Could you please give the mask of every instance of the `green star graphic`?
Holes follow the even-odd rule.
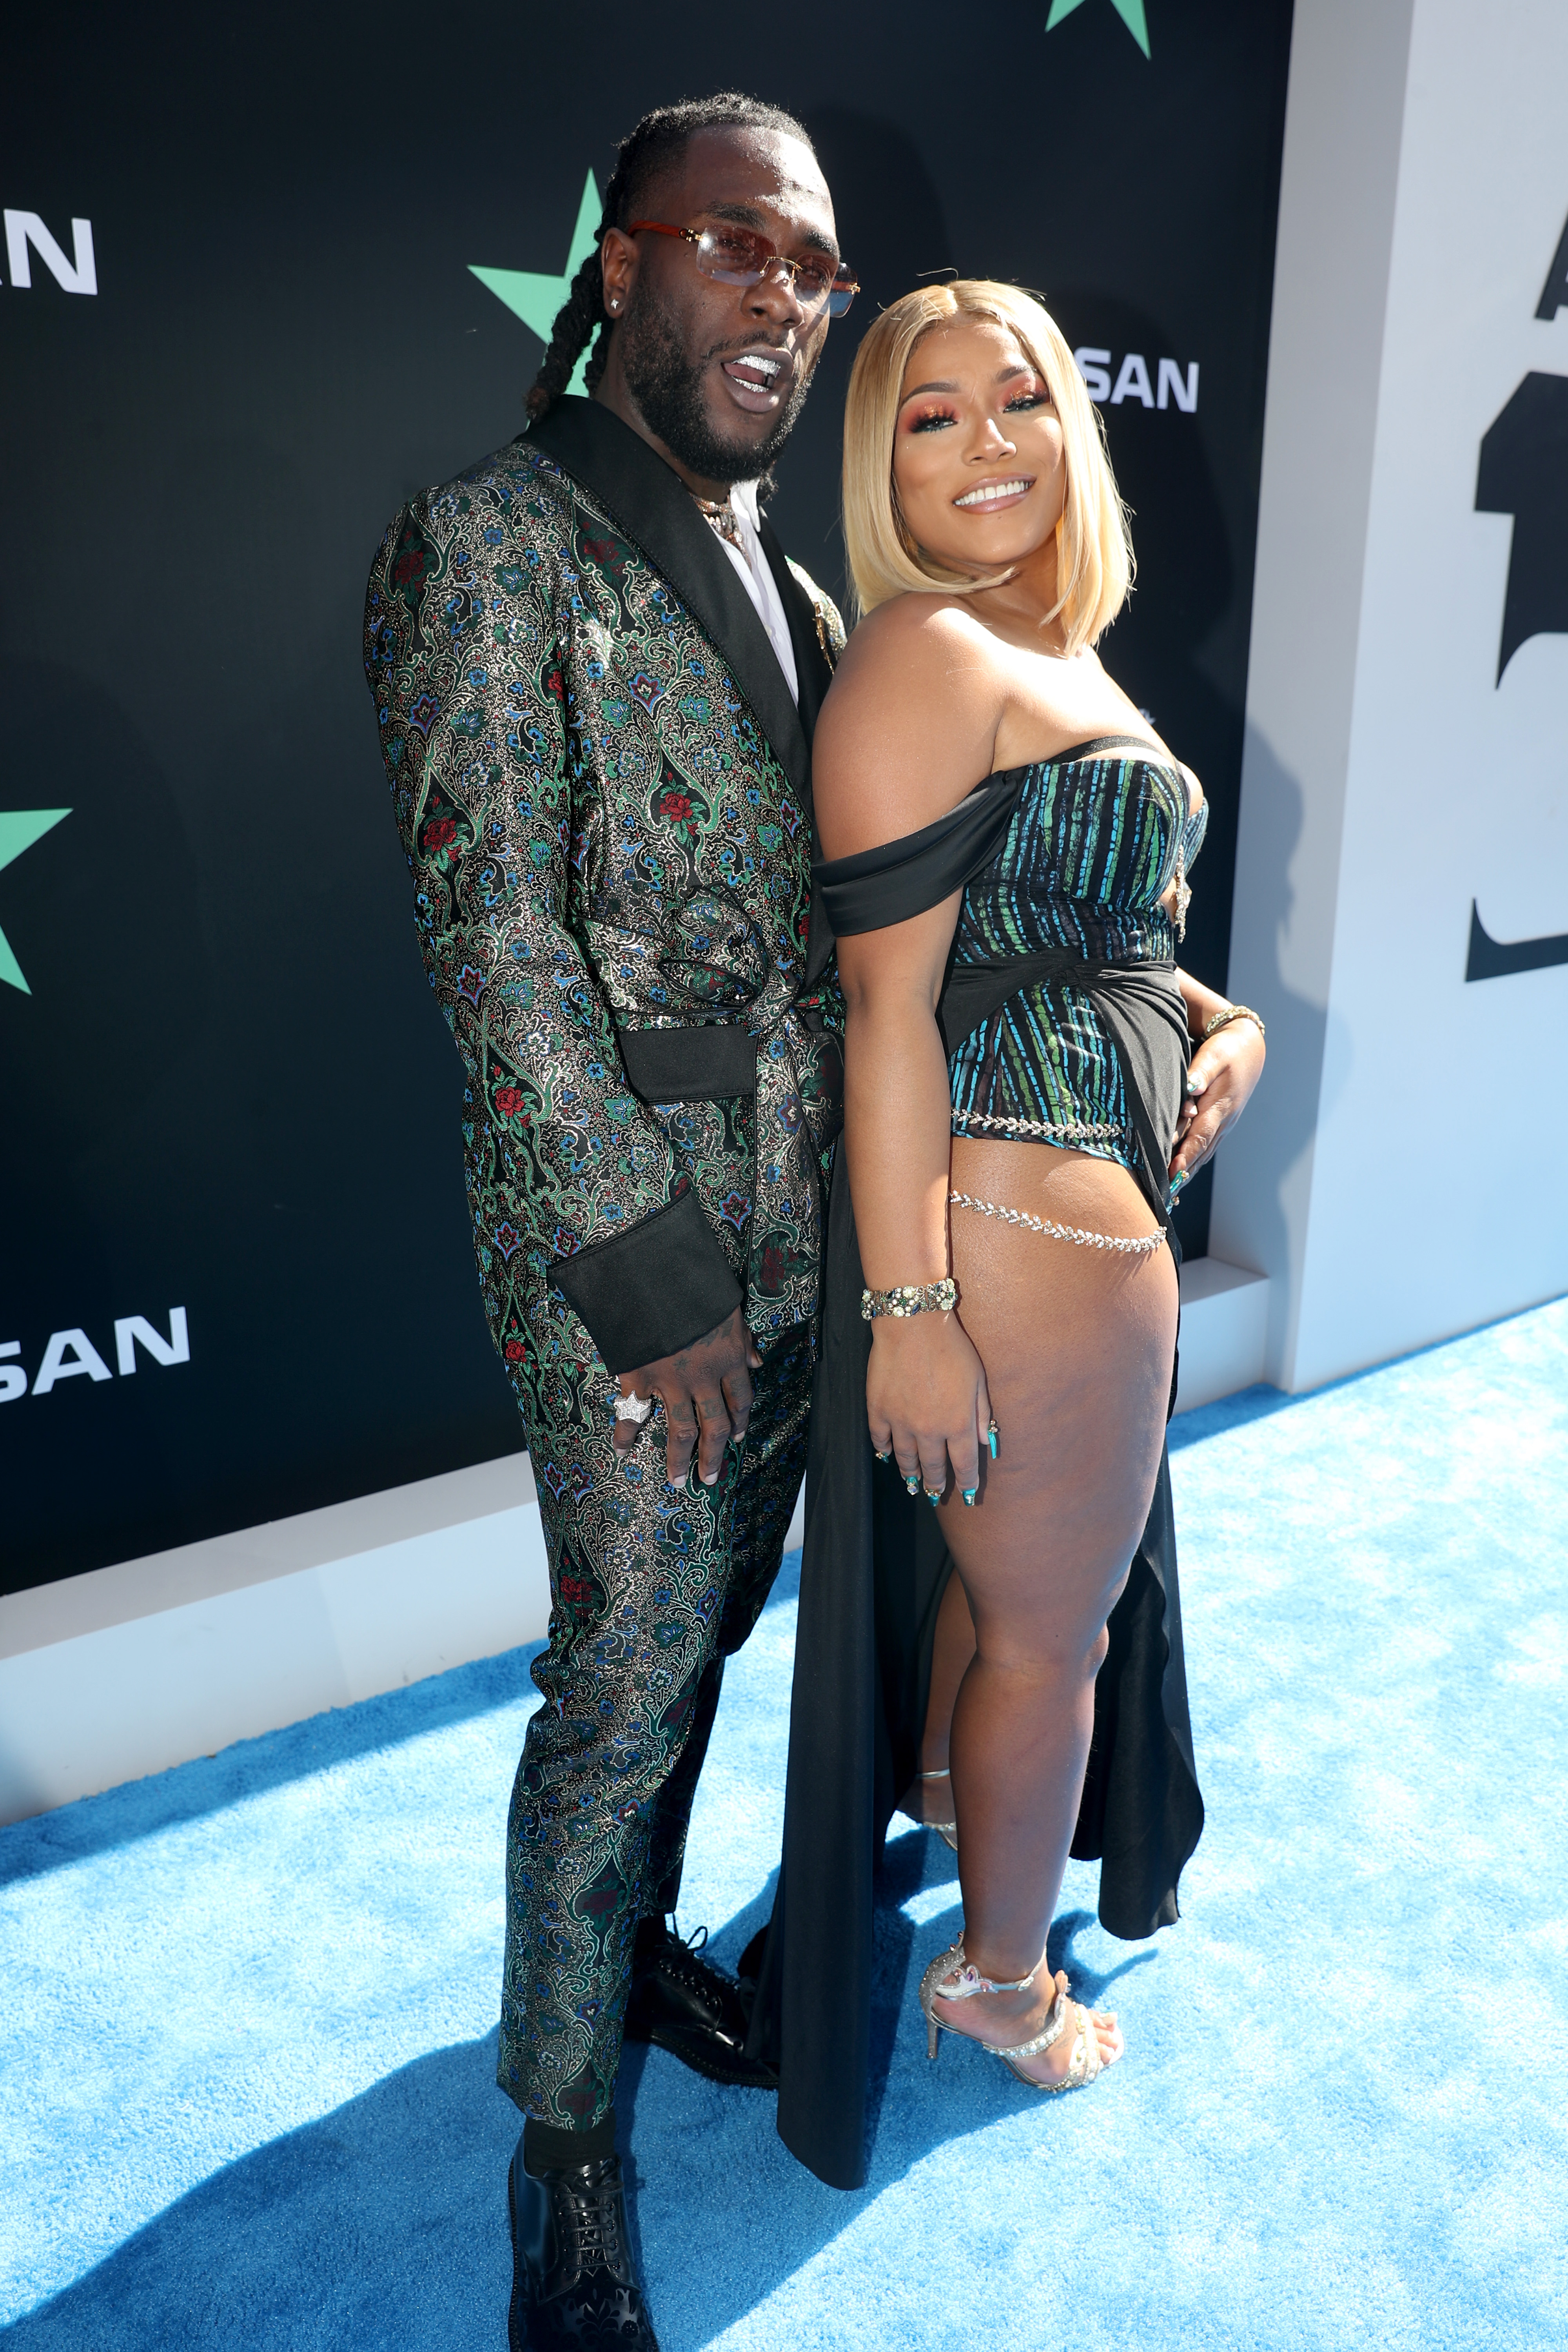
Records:
[[[68,809],[0,812],[0,870],[5,868],[71,812]],[[26,993],[32,993],[4,933],[0,929],[0,980]]]
[[[1146,58],[1152,57],[1143,0],[1110,0],[1112,5]],[[1047,34],[1083,4],[1083,0],[1052,0],[1046,28]]]
[[[583,262],[595,248],[601,209],[601,198],[591,169],[587,174],[563,272],[559,276],[470,265],[471,272],[548,346],[555,315],[566,300],[572,279]],[[588,352],[584,352],[567,387],[570,392],[582,393]]]

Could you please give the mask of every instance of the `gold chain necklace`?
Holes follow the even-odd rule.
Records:
[[[717,535],[743,551],[739,519],[729,498],[721,502],[709,500],[691,493],[700,513]]]

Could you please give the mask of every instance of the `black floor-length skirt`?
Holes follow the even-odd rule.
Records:
[[[779,2068],[778,2130],[793,2154],[827,2185],[854,2189],[866,2177],[875,1875],[891,1814],[918,1771],[937,1612],[952,1566],[936,1513],[907,1492],[894,1463],[878,1464],[869,1444],[864,1401],[871,1328],[859,1316],[862,1273],[841,1146],[830,1202],[822,1345],[812,1412],[805,1531],[792,1703],[783,1864],[772,1920],[758,1960],[751,2047]],[[1072,1854],[1100,1861],[1100,1919],[1115,1937],[1141,1940],[1176,1919],[1178,1875],[1200,1838],[1205,1815],[1194,1763],[1183,1654],[1168,1460],[1163,1454],[1149,1521],[1109,1626],[1111,1645],[1096,1684],[1094,1731]]]

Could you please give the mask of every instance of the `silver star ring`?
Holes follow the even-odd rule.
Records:
[[[630,1422],[640,1426],[647,1421],[654,1412],[656,1400],[652,1397],[640,1398],[634,1394],[622,1393],[614,1402],[614,1418],[618,1422]]]

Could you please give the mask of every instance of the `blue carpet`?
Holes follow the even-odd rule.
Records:
[[[1032,2103],[996,2063],[949,2042],[931,2068],[911,1993],[920,1967],[958,1923],[951,1855],[913,1831],[891,1843],[879,1924],[879,2111],[870,2185],[850,2198],[818,2186],[784,2154],[765,2095],[716,2091],[658,2053],[631,2053],[622,2087],[639,2242],[665,2349],[931,2347],[931,2352],[1165,2352],[1165,2347],[1541,2347],[1568,2339],[1567,1867],[1561,1723],[1568,1655],[1568,1301],[1307,1398],[1258,1391],[1178,1421],[1172,1433],[1195,1732],[1209,1828],[1184,1886],[1184,1922],[1150,1946],[1119,1946],[1095,1925],[1093,1869],[1072,1865],[1053,1940],[1082,1992],[1121,2009],[1130,2056],[1090,2094]],[[0,2311],[10,2352],[140,2352],[153,2347],[493,2352],[504,2344],[503,2170],[517,2124],[492,2084],[504,1808],[531,1692],[521,1652],[305,1724],[0,1832]],[[695,1823],[682,1922],[710,1921],[728,1961],[765,1914],[778,1842],[794,1606],[790,1574],[730,1679]]]

